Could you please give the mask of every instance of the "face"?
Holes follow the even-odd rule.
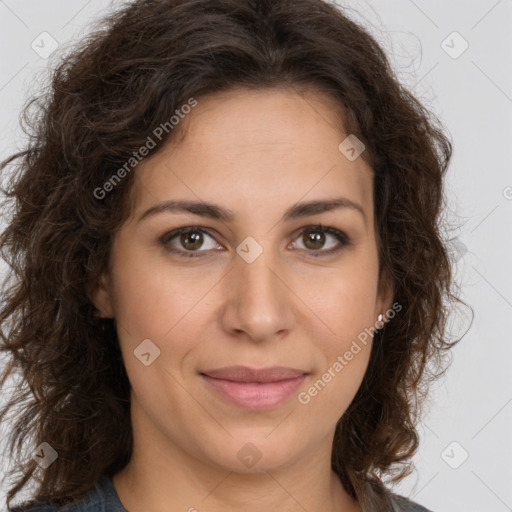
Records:
[[[94,303],[104,316],[114,317],[132,390],[132,417],[135,439],[150,439],[164,450],[174,450],[210,465],[237,472],[265,471],[292,464],[323,448],[330,452],[335,426],[355,395],[367,368],[372,342],[362,343],[357,338],[392,304],[390,288],[378,288],[378,256],[373,214],[372,170],[361,157],[349,160],[338,147],[348,135],[341,130],[337,106],[330,98],[312,91],[300,95],[284,88],[253,92],[239,90],[203,97],[182,123],[183,136],[137,166],[132,216],[116,234],[111,255],[111,273],[104,276],[94,292]],[[299,370],[294,374],[268,372],[266,384],[244,374],[215,374],[214,370],[235,366],[257,369],[284,367]],[[246,454],[260,458],[254,469],[243,461]]]

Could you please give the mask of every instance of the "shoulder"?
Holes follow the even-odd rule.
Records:
[[[393,495],[392,500],[393,508],[393,512],[434,512],[414,502],[402,496],[397,495]]]
[[[111,479],[107,477],[103,477],[92,490],[80,499],[67,505],[59,506],[33,501],[8,509],[8,512],[127,512],[122,505],[116,491]]]

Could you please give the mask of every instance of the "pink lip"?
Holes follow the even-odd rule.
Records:
[[[278,367],[266,368],[258,370],[240,366],[235,366],[200,373],[203,378],[213,389],[230,402],[247,409],[262,409],[274,407],[285,400],[297,389],[307,376],[307,372],[290,368]]]

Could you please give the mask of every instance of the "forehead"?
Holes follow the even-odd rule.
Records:
[[[361,204],[366,204],[368,217],[372,215],[372,170],[362,157],[350,162],[340,151],[338,146],[347,136],[343,126],[342,108],[332,97],[314,90],[299,93],[292,89],[251,90],[236,89],[199,98],[197,106],[181,120],[173,139],[151,157],[141,162],[136,170],[136,211],[146,208],[150,203],[176,197],[208,200],[231,197],[254,201],[255,205],[267,203],[293,202],[342,194]]]

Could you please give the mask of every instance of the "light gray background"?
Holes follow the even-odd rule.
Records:
[[[510,63],[512,44],[512,0],[450,1],[432,0],[338,1],[354,9],[353,16],[362,23],[372,25],[372,32],[389,52],[398,76],[438,115],[449,130],[455,149],[447,185],[450,205],[446,218],[461,228],[449,234],[457,239],[453,244],[462,296],[475,310],[475,318],[470,330],[453,352],[453,362],[445,377],[433,390],[429,412],[420,428],[422,445],[415,459],[417,472],[399,485],[398,491],[409,496],[436,512],[512,512],[512,470],[509,463],[512,455],[512,380],[510,375],[512,302],[511,243],[512,189],[511,157],[512,77]],[[87,32],[90,21],[118,3],[105,0],[0,0],[0,158],[4,158],[23,143],[18,125],[18,114],[25,100],[40,84],[38,73],[54,62],[65,45],[77,40]],[[46,30],[59,44],[59,50],[47,60],[40,57],[30,46]],[[453,319],[453,333],[462,333],[469,325],[468,319]],[[5,505],[5,493],[0,487],[0,507]],[[469,457],[456,469],[465,456]]]

